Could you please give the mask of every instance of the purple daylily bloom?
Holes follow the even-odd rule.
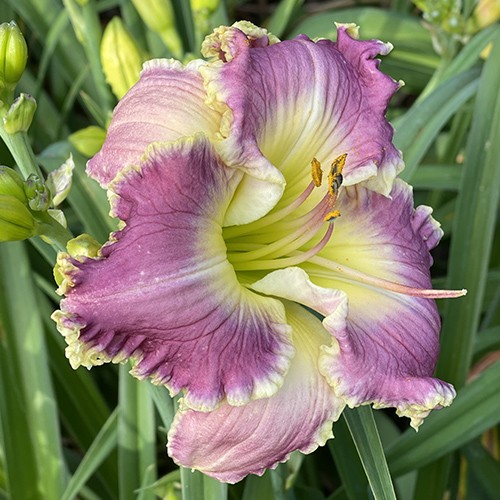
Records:
[[[88,173],[108,189],[112,212],[123,225],[97,253],[77,241],[58,258],[59,291],[67,296],[53,316],[68,344],[67,354],[73,367],[134,360],[133,375],[167,386],[172,395],[184,394],[168,437],[168,452],[179,465],[196,468],[223,481],[236,482],[249,473],[259,474],[285,460],[294,449],[308,454],[332,436],[331,426],[345,407],[372,403],[376,407],[394,407],[416,427],[432,409],[449,405],[455,395],[452,386],[432,377],[438,354],[439,316],[433,299],[463,294],[431,290],[429,253],[443,234],[427,206],[414,209],[411,187],[395,177],[404,165],[392,142],[392,129],[384,117],[388,102],[399,85],[379,71],[376,55],[388,53],[389,46],[377,41],[359,41],[354,26],[338,26],[338,42],[309,40],[305,35],[283,43],[248,22],[218,29],[203,44],[206,61],[194,61],[185,66],[173,61],[155,60],[146,64],[140,79],[117,106],[102,151],[89,162]],[[321,164],[331,165],[323,179]],[[302,305],[324,317],[323,322]]]

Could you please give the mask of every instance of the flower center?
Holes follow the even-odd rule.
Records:
[[[311,195],[322,183],[322,170],[319,161],[314,158],[311,163],[312,180],[301,194],[286,206],[272,211],[267,215],[258,220],[248,224],[223,229],[223,235],[227,249],[227,258],[236,271],[252,271],[277,269],[297,265],[313,257],[325,247],[333,232],[333,222],[340,214],[334,207],[342,181],[342,171],[348,154],[343,154],[334,160],[329,171],[327,193],[315,204],[311,203]],[[321,230],[325,223],[329,224],[324,234]]]

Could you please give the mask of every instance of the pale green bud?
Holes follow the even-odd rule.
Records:
[[[74,148],[80,153],[89,158],[95,155],[103,146],[106,136],[106,131],[100,127],[94,126],[89,126],[74,133],[69,136],[69,141]]]
[[[49,208],[51,201],[51,195],[49,190],[42,180],[35,174],[30,174],[26,180],[24,186],[24,190],[28,200],[29,209],[30,208],[35,211],[45,211]]]
[[[52,202],[53,206],[58,206],[67,196],[71,188],[73,171],[75,166],[72,155],[71,154],[67,161],[55,170],[49,173],[46,183],[52,197]]]
[[[12,104],[3,119],[5,131],[10,134],[14,134],[18,132],[27,132],[32,122],[37,106],[36,100],[31,96],[27,94],[21,93],[19,97]]]
[[[208,13],[212,13],[216,10],[220,3],[220,0],[191,0],[191,7],[194,12],[200,11],[202,12],[204,11]]]
[[[104,73],[107,81],[110,85],[114,94],[119,99],[136,83],[139,77],[143,61],[139,49],[134,40],[126,30],[120,17],[114,17],[108,24],[104,32],[101,44],[101,60]]]
[[[15,86],[21,78],[27,63],[27,45],[21,32],[13,20],[9,23],[4,23],[0,25],[0,81],[7,85]]]
[[[178,58],[182,55],[182,44],[178,34],[175,28],[175,18],[173,9],[170,0],[132,0],[133,5],[148,28],[160,35],[161,39],[169,50]]]
[[[32,237],[35,233],[36,223],[31,213],[22,201],[13,196],[0,195],[0,242],[23,240]]]
[[[16,171],[11,168],[4,166],[0,166],[0,194],[3,195],[13,196],[21,202],[25,204],[27,203],[27,198],[24,191],[24,184],[23,180]]]

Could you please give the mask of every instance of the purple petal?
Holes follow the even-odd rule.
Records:
[[[223,136],[228,137],[219,148],[225,163],[242,169],[254,179],[275,182],[277,186],[273,197],[267,204],[276,203],[281,196],[276,168],[280,170],[289,184],[303,178],[306,186],[309,181],[309,166],[313,156],[326,165],[342,154],[348,153],[348,161],[344,170],[344,186],[368,180],[370,188],[388,194],[393,180],[403,166],[399,153],[391,143],[393,130],[384,117],[389,100],[400,85],[379,71],[376,56],[388,53],[389,46],[378,41],[359,41],[350,37],[346,28],[341,26],[338,30],[338,42],[323,40],[315,42],[302,35],[294,39],[266,46],[261,40],[258,45],[242,31],[244,27],[229,29],[206,42],[210,49],[207,54],[222,54],[223,61],[214,62],[200,69],[205,79],[211,105],[223,114]],[[226,218],[227,222],[241,223],[235,215],[233,220],[231,211],[245,195],[251,196],[252,182],[245,179],[250,184],[241,186]]]
[[[174,141],[181,137],[190,136],[197,132],[203,132],[209,135],[214,133],[218,130],[220,118],[219,114],[205,105],[206,94],[201,76],[198,71],[199,66],[205,64],[201,61],[194,61],[185,67],[173,60],[152,60],[145,64],[139,80],[117,105],[108,129],[106,140],[101,151],[89,161],[87,171],[89,175],[99,181],[105,187],[123,167],[133,164],[137,165],[149,144],[159,141]]]
[[[273,395],[282,383],[294,351],[289,339],[290,331],[281,301],[256,295],[240,285],[232,267],[227,261],[221,227],[223,215],[241,176],[239,172],[223,167],[206,138],[198,136],[194,139],[152,148],[140,167],[120,174],[111,186],[114,213],[126,224],[102,249],[100,258],[70,259],[75,270],[68,281],[73,284],[55,317],[69,344],[67,354],[74,366],[89,366],[108,361],[122,361],[130,357],[137,361],[132,373],[140,378],[152,375],[155,383],[165,384],[174,394],[185,388],[185,404],[203,411],[213,409],[225,398],[232,405],[245,404],[248,400]]]
[[[332,422],[337,419],[344,406],[343,402],[335,397],[331,389],[319,372],[318,361],[320,346],[330,342],[330,338],[318,319],[297,305],[286,302],[286,313],[293,330],[293,340],[297,353],[291,364],[283,386],[273,397],[254,401],[242,407],[233,407],[225,404],[212,412],[204,413],[186,409],[179,411],[170,430],[168,445],[169,454],[182,466],[197,469],[222,481],[233,483],[238,481],[248,474],[262,474],[268,468],[273,468],[280,462],[286,461],[293,450],[300,450],[305,453],[310,453],[332,436]]]
[[[410,417],[416,428],[431,409],[450,405],[455,393],[452,386],[433,377],[439,350],[440,321],[435,302],[422,296],[411,296],[363,283],[348,272],[333,272],[327,280],[318,268],[307,270],[314,281],[321,285],[343,290],[350,300],[346,328],[328,328],[336,340],[322,355],[321,368],[339,396],[345,399],[349,407],[373,402],[375,407],[396,407],[398,414]],[[347,188],[339,199],[338,208],[342,215],[336,222],[334,236],[330,246],[321,252],[322,258],[314,260],[316,264],[326,264],[327,259],[358,272],[418,289],[431,289],[429,270],[432,261],[429,251],[439,240],[442,233],[438,224],[431,218],[429,207],[420,207],[414,210],[411,188],[402,181],[396,181],[390,199],[361,187]]]

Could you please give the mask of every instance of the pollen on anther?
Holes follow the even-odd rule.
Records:
[[[345,163],[347,156],[347,152],[337,157],[332,163],[329,174],[328,179],[329,193],[332,197],[337,193],[343,181],[342,173]]]
[[[311,162],[312,175],[312,179],[316,187],[317,187],[321,186],[322,180],[322,175],[323,175],[320,162],[315,158],[313,158]]]
[[[324,217],[324,221],[326,222],[329,222],[337,218],[341,215],[340,211],[336,210],[334,210],[330,212]]]

